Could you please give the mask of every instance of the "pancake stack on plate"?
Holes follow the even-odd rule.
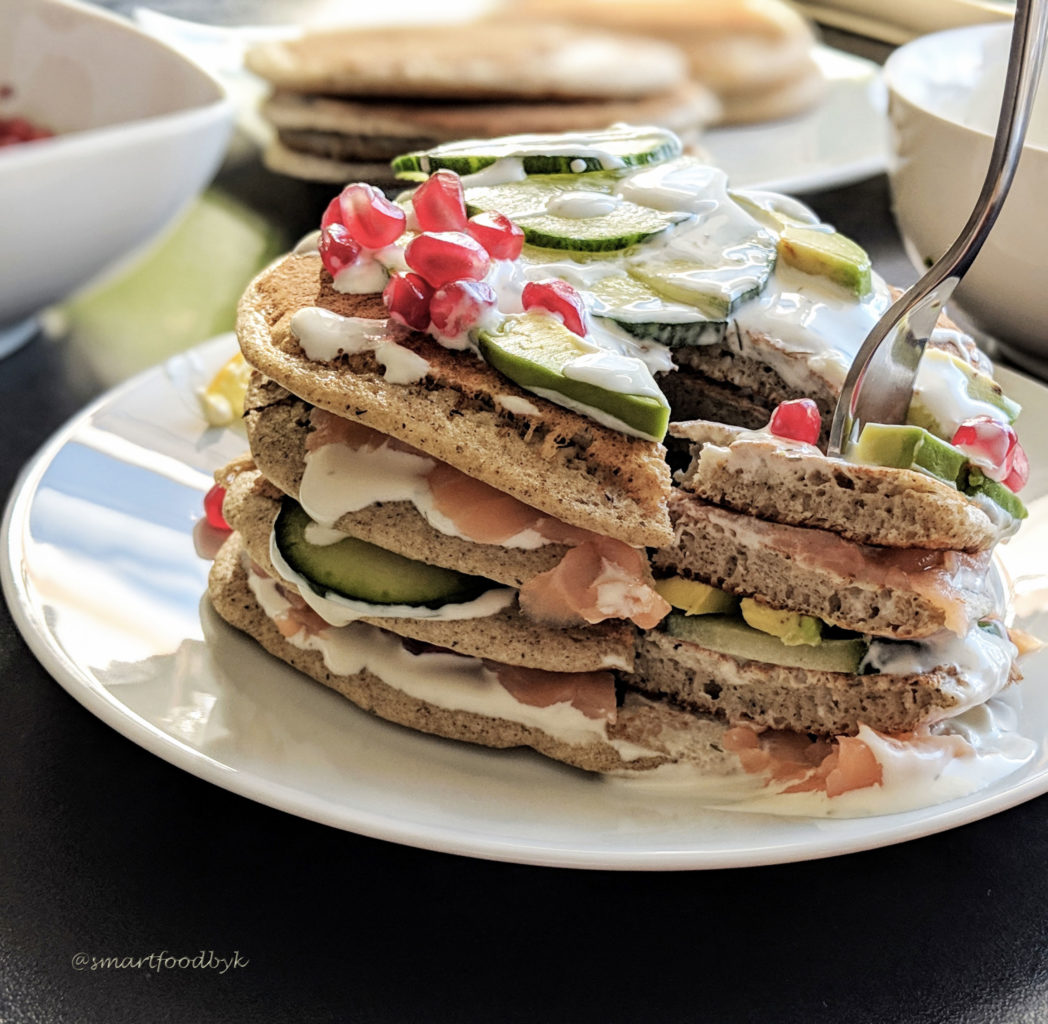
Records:
[[[917,787],[982,762],[963,789],[1016,768],[1009,713],[990,705],[1019,675],[991,550],[1019,526],[1028,462],[1011,423],[1020,412],[951,328],[934,331],[905,424],[868,424],[846,459],[827,457],[818,445],[828,414],[813,397],[779,397],[783,388],[839,387],[847,360],[892,298],[864,251],[787,196],[729,190],[725,174],[688,155],[665,129],[620,125],[602,132],[463,141],[401,156],[393,164],[417,188],[393,202],[361,182],[332,197],[318,233],[254,279],[239,305],[237,337],[253,374],[243,407],[251,455],[218,472],[216,491],[232,533],[209,576],[216,611],[283,660],[381,717],[426,733],[497,747],[528,746],[564,763],[601,772],[754,776],[784,795],[881,792],[880,810],[908,806]],[[765,372],[712,389],[715,423],[688,418],[663,386],[676,376],[705,391],[701,377],[740,357],[742,336],[762,337],[745,358]],[[740,395],[774,405],[759,429],[746,429]],[[716,350],[722,357],[687,366],[686,352]],[[666,436],[687,459],[671,474]]]
[[[561,0],[515,0],[518,11],[536,16],[553,16],[590,29],[601,29],[671,41],[686,54],[692,79],[714,92],[721,104],[720,124],[743,124],[791,116],[811,108],[823,94],[825,82],[813,55],[815,37],[809,23],[792,7],[780,0],[576,0],[568,5]]]
[[[508,134],[601,129],[617,122],[660,125],[691,141],[719,114],[720,104],[709,89],[688,79],[686,57],[670,43],[544,22],[490,21],[465,24],[326,30],[291,40],[261,44],[247,53],[246,65],[274,88],[262,111],[277,133],[264,156],[272,170],[310,180],[339,183],[358,179],[394,188],[388,161],[398,154],[462,138],[489,138]]]

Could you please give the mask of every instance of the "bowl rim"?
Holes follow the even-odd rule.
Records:
[[[998,21],[952,28],[920,36],[900,46],[889,55],[883,67],[883,80],[890,96],[901,100],[935,120],[991,142],[994,136],[994,132],[974,126],[947,115],[912,94],[900,81],[904,76],[901,68],[905,66],[905,78],[920,79],[926,72],[927,64],[922,55],[929,47],[948,49],[948,41],[960,38],[983,38],[1010,34],[1012,22]],[[1024,149],[1048,153],[1048,143],[1037,143],[1026,140]],[[961,89],[974,83],[956,80],[952,83]],[[1044,88],[1048,89],[1048,68]]]
[[[235,105],[223,81],[163,40],[146,32],[129,19],[80,0],[36,0],[40,4],[72,10],[90,19],[109,23],[167,53],[212,89],[213,98],[204,102],[162,113],[150,114],[130,120],[92,128],[75,129],[42,139],[7,148],[0,162],[0,177],[17,170],[22,171],[42,162],[50,161],[55,155],[73,157],[82,151],[88,151],[118,142],[120,146],[135,145],[180,131],[192,132],[223,121],[234,122]]]

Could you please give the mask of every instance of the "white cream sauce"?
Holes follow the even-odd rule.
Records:
[[[311,361],[329,362],[344,354],[351,355],[371,351],[384,370],[383,378],[393,384],[410,384],[422,381],[429,371],[429,364],[416,353],[397,343],[406,336],[406,330],[392,320],[385,320],[343,316],[319,307],[305,307],[292,314],[290,329]]]
[[[986,417],[1001,422],[1006,422],[1007,418],[1003,410],[991,402],[979,399],[970,394],[968,386],[968,376],[949,354],[941,350],[929,348],[925,352],[920,362],[914,388],[915,397],[941,428],[940,436],[949,441],[964,420],[979,417]]]
[[[942,685],[946,694],[955,698],[956,703],[950,710],[951,714],[977,706],[1004,689],[1008,684],[1012,665],[1017,654],[1015,646],[1006,637],[975,625],[964,636],[960,637],[946,630],[919,642],[873,639],[859,670],[902,675],[929,673],[937,668],[953,666],[959,674]]]
[[[824,378],[839,387],[843,384],[848,369],[861,344],[891,303],[891,292],[883,280],[874,273],[872,292],[861,301],[850,297],[826,278],[805,273],[780,262],[773,271],[763,292],[741,305],[734,315],[734,322],[744,334],[762,335],[779,342],[787,358],[776,361],[775,369],[790,386],[804,388],[810,379],[810,368],[817,369]]]
[[[361,510],[375,504],[401,501],[411,503],[431,527],[443,534],[474,542],[454,521],[436,508],[427,478],[437,461],[423,455],[385,446],[356,448],[337,442],[324,445],[306,455],[298,500],[311,519],[322,526],[332,527],[342,515]],[[525,529],[501,542],[500,546],[523,550],[533,550],[550,543],[537,529]],[[536,519],[543,515],[536,511]]]
[[[562,193],[550,199],[546,211],[551,215],[569,219],[584,219],[612,214],[619,207],[621,202],[616,196],[599,192],[584,190],[570,190]]]
[[[665,399],[647,368],[641,360],[602,350],[582,354],[563,365],[562,373],[568,379],[591,384],[618,393],[650,397],[665,403]]]

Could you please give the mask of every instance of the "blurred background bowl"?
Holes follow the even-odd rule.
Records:
[[[218,82],[183,56],[118,17],[70,0],[2,0],[0,7],[0,118],[21,116],[54,132],[54,138],[0,147],[0,335],[17,333],[17,325],[35,312],[87,284],[154,238],[207,185],[223,157],[233,122],[233,109]]]
[[[893,52],[885,67],[893,150],[889,171],[895,216],[910,258],[922,269],[947,249],[964,225],[978,196],[989,160],[1002,95],[1011,25],[999,23],[951,30],[921,37]],[[1048,79],[1043,79],[1014,183],[998,221],[979,256],[956,292],[955,301],[977,326],[1000,341],[1005,352],[1017,362],[1042,374],[1048,371],[1048,153]]]

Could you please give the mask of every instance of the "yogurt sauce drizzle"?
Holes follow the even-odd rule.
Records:
[[[332,527],[342,515],[363,509],[377,503],[410,502],[433,528],[444,534],[471,541],[476,539],[465,534],[450,517],[443,515],[436,507],[427,478],[437,461],[426,456],[384,446],[377,448],[355,448],[343,443],[331,443],[307,453],[299,494],[299,502],[310,518],[320,525]],[[535,529],[526,529],[501,542],[504,547],[533,550],[551,542]]]
[[[384,369],[383,378],[393,384],[408,384],[421,382],[429,371],[429,364],[414,352],[398,344],[398,339],[406,336],[406,331],[393,321],[343,316],[319,307],[306,307],[296,311],[291,318],[290,328],[309,360],[328,362],[343,354],[350,355],[371,351]]]

